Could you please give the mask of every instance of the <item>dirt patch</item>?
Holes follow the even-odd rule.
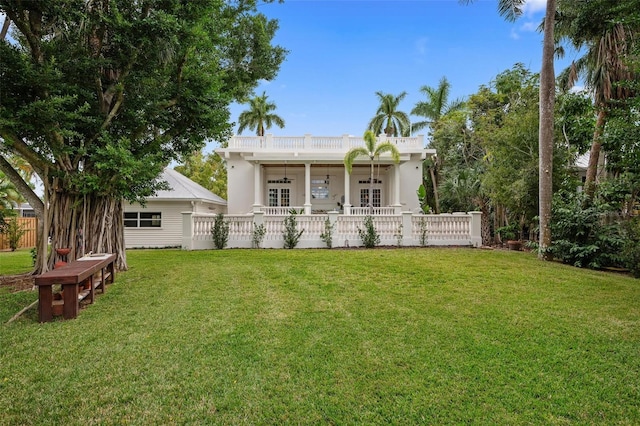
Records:
[[[10,292],[14,292],[33,289],[34,283],[34,275],[30,274],[21,274],[19,275],[4,276],[0,277],[0,288],[9,288]]]

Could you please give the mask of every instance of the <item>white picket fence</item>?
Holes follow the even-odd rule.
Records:
[[[372,215],[375,230],[380,237],[380,246],[468,246],[479,247],[481,243],[481,212],[458,213],[434,215],[416,214],[407,211],[399,215]],[[365,215],[343,215],[336,212],[330,212],[326,214],[296,215],[297,229],[304,230],[296,248],[323,248],[327,245],[321,238],[327,219],[333,226],[332,239],[333,247],[357,247],[363,245],[357,229],[364,229]],[[225,220],[229,225],[228,248],[252,248],[254,231],[258,226],[264,226],[265,232],[261,248],[284,248],[285,215],[267,215],[263,211],[244,215],[225,215]],[[183,239],[182,248],[186,250],[214,249],[211,231],[216,215],[187,212],[183,212]]]

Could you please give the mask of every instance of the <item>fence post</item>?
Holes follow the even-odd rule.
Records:
[[[193,222],[193,212],[182,212],[182,250],[193,250],[193,231],[194,227]]]
[[[470,233],[471,245],[474,247],[479,247],[482,245],[481,224],[482,212],[478,211],[469,212],[470,216],[471,214]]]
[[[410,211],[403,211],[402,214],[402,235],[404,242],[405,240],[405,245],[410,246],[415,244],[412,238],[413,232],[413,228],[412,219],[413,213]]]
[[[264,212],[260,211],[256,211],[258,212],[253,212],[253,221],[254,227],[256,227],[264,224]]]
[[[338,211],[333,210],[326,213],[328,214],[328,218],[331,225],[335,225],[336,224],[339,213]]]
[[[262,211],[254,211],[253,214],[253,223],[251,241],[251,248],[262,248],[258,246],[258,247],[254,246],[255,229],[261,226],[264,225],[264,212]]]

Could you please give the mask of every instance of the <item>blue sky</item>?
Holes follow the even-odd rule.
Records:
[[[544,15],[545,0],[529,0],[522,17],[514,23],[507,22],[497,13],[497,0],[478,0],[466,6],[454,0],[285,0],[285,3],[262,4],[258,9],[270,18],[278,19],[281,26],[274,41],[290,51],[274,81],[262,82],[255,92],[260,95],[264,90],[277,107],[276,113],[286,121],[285,128],[272,127],[268,132],[278,135],[298,135],[309,134],[324,136],[348,134],[361,135],[378,107],[376,90],[397,95],[404,91],[409,93],[399,108],[408,113],[418,101],[426,99],[419,91],[421,86],[437,86],[441,77],[446,76],[452,86],[451,98],[466,97],[476,92],[481,85],[489,85],[495,76],[519,62],[536,73],[540,69],[543,35],[536,30]],[[237,122],[238,116],[247,105],[232,105],[231,120]],[[568,65],[573,57],[556,62],[556,73]],[[242,135],[252,135],[251,130],[245,130]]]

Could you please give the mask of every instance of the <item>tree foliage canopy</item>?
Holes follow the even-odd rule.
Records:
[[[256,13],[254,0],[229,2],[206,0],[194,2],[160,1],[134,2],[127,0],[95,1],[75,0],[26,2],[2,0],[0,9],[14,23],[13,42],[0,42],[2,104],[0,108],[0,133],[4,149],[12,151],[26,159],[41,177],[46,169],[65,191],[106,194],[133,200],[149,195],[156,189],[155,178],[168,162],[200,147],[207,138],[224,139],[230,131],[227,107],[233,100],[247,95],[259,79],[273,78],[284,55],[284,49],[269,45],[278,24]]]
[[[259,80],[273,78],[286,54],[285,50],[270,44],[279,25],[256,11],[256,0],[141,1],[121,0],[46,0],[36,1],[0,0],[0,11],[11,21],[13,29],[9,37],[0,41],[0,93],[0,151],[13,153],[25,159],[43,181],[51,212],[47,220],[56,246],[74,247],[79,226],[86,228],[85,237],[100,239],[90,245],[92,250],[123,251],[120,200],[139,201],[161,187],[158,176],[167,163],[200,149],[206,139],[224,140],[230,133],[228,105],[249,95]],[[0,167],[17,186],[22,180],[1,160]],[[30,192],[27,197],[37,211],[42,212],[42,202]],[[91,228],[105,215],[114,216]]]

